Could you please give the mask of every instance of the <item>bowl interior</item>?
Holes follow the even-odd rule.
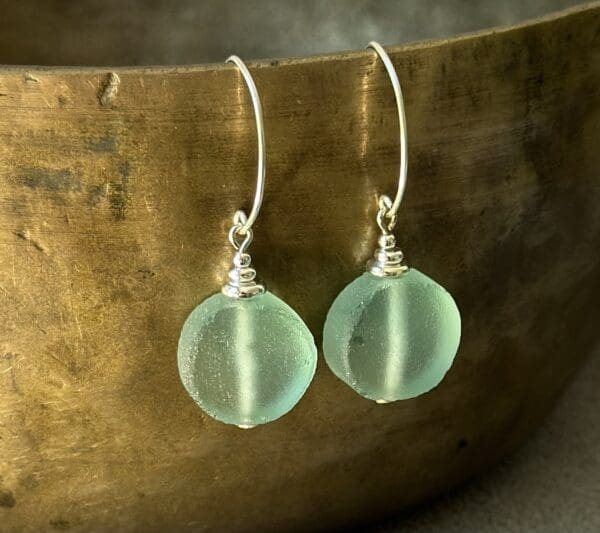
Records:
[[[510,25],[579,3],[575,0],[507,0],[501,3],[490,0],[464,2],[452,0],[441,3],[434,0],[382,0],[377,2],[333,0],[325,2],[318,0],[262,0],[249,2],[245,0],[181,0],[176,3],[166,0],[147,1],[143,0],[108,1],[88,0],[69,2],[50,0],[45,2],[0,0],[0,64],[45,65],[122,65],[185,64],[218,62],[233,53],[246,58],[291,57],[361,48],[373,38],[384,44],[396,44],[415,40],[445,37],[500,25]]]

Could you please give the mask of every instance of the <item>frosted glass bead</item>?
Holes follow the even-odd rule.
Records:
[[[397,277],[378,277],[368,271],[348,285],[337,297],[330,309],[325,323],[323,347],[326,361],[335,374],[364,397],[383,403],[416,397],[437,386],[451,366],[460,342],[461,323],[459,311],[451,295],[440,285],[414,268]]]
[[[314,375],[317,359],[317,352],[312,335],[300,317],[285,302],[268,292],[246,299],[236,299],[220,294],[213,295],[196,307],[185,322],[179,341],[178,364],[181,379],[189,394],[206,413],[218,420],[243,427],[250,427],[275,420],[290,411],[304,394]]]

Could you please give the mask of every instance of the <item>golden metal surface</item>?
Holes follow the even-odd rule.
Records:
[[[409,129],[409,181],[396,232],[408,261],[452,291],[463,314],[463,341],[452,371],[436,390],[417,399],[380,406],[359,397],[330,373],[321,359],[315,380],[301,403],[281,421],[245,432],[206,418],[180,386],[175,359],[179,331],[191,308],[223,285],[230,257],[226,234],[232,214],[249,200],[255,176],[254,122],[246,91],[235,68],[218,65],[171,68],[70,69],[0,68],[0,532],[49,531],[311,531],[370,519],[438,494],[492,464],[522,441],[545,413],[575,368],[598,340],[597,307],[600,300],[600,150],[600,61],[598,33],[600,10],[597,4],[512,29],[396,48],[391,53],[403,85]],[[395,189],[397,174],[397,119],[388,77],[372,51],[250,65],[264,105],[269,167],[265,201],[254,231],[253,261],[270,287],[303,316],[319,343],[326,310],[340,289],[361,272],[376,245],[375,196]]]

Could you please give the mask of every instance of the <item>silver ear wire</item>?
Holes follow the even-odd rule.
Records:
[[[233,266],[229,273],[229,280],[222,290],[225,295],[234,298],[248,298],[265,292],[265,286],[256,282],[256,272],[251,265],[251,257],[246,251],[252,241],[253,235],[252,227],[257,218],[262,204],[265,184],[266,165],[264,125],[261,103],[255,83],[247,67],[239,57],[232,55],[225,61],[235,65],[242,75],[249,91],[255,115],[257,136],[257,152],[258,158],[256,187],[253,204],[249,216],[242,210],[236,211],[233,217],[233,224],[228,235],[229,240],[236,251],[233,260]]]
[[[388,54],[379,43],[372,41],[367,46],[375,51],[384,64],[393,87],[398,114],[399,130],[399,142],[400,158],[398,187],[393,203],[389,196],[382,194],[378,199],[377,223],[381,231],[381,235],[378,241],[378,247],[373,258],[367,263],[367,270],[375,275],[384,277],[400,275],[407,271],[408,267],[402,264],[403,254],[396,246],[396,242],[392,232],[396,224],[398,211],[405,191],[407,180],[407,134],[405,110],[400,82],[394,66]]]
[[[394,92],[398,114],[399,128],[399,143],[400,157],[399,176],[397,192],[393,202],[386,195],[382,195],[379,200],[379,210],[383,212],[383,217],[388,219],[387,232],[391,231],[395,223],[396,216],[402,200],[406,186],[407,180],[407,133],[405,112],[402,92],[399,79],[394,66],[388,54],[379,43],[372,41],[367,46],[375,51],[384,64],[390,79]]]

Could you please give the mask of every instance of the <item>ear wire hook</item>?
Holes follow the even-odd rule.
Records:
[[[378,240],[378,246],[373,257],[367,264],[367,270],[373,274],[382,277],[399,276],[408,271],[408,267],[403,264],[403,252],[396,247],[396,241],[392,232],[397,222],[397,213],[403,197],[407,181],[407,148],[406,119],[402,93],[398,75],[390,58],[382,46],[375,41],[371,41],[367,46],[375,51],[384,64],[393,87],[397,107],[399,126],[399,142],[400,158],[398,188],[393,203],[390,197],[384,194],[379,196],[378,203],[377,224],[381,230],[381,234]]]
[[[374,50],[382,61],[388,73],[394,91],[398,115],[399,125],[399,139],[400,161],[398,187],[393,203],[388,195],[381,195],[378,200],[379,212],[378,210],[377,222],[384,234],[389,234],[393,229],[396,223],[397,215],[404,193],[407,181],[407,133],[405,112],[402,92],[399,79],[394,66],[388,54],[380,44],[374,41],[368,43],[367,47]],[[387,218],[388,224],[385,223],[384,218]]]
[[[257,154],[258,158],[256,188],[253,205],[248,216],[243,210],[239,210],[234,214],[233,221],[236,230],[230,233],[232,242],[236,246],[232,239],[237,235],[243,237],[248,234],[257,218],[262,204],[264,191],[266,168],[265,141],[262,107],[259,95],[253,79],[248,69],[243,61],[237,55],[233,55],[226,59],[226,63],[232,63],[238,68],[243,77],[248,89],[252,102],[256,122],[257,142]]]
[[[236,251],[233,260],[233,265],[228,275],[229,280],[222,289],[222,293],[232,298],[249,298],[265,292],[264,285],[256,281],[256,272],[251,264],[251,258],[247,250],[253,238],[252,226],[256,220],[262,204],[264,191],[266,170],[265,141],[262,107],[256,86],[248,69],[244,63],[238,56],[232,55],[225,61],[237,66],[243,77],[251,98],[255,116],[257,136],[257,150],[258,156],[256,189],[253,203],[249,216],[242,210],[236,211],[233,217],[233,224],[228,234],[229,241]]]

